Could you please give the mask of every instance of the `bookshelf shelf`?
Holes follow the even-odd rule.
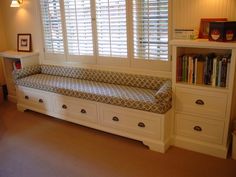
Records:
[[[3,59],[3,66],[4,74],[8,91],[8,99],[11,101],[16,102],[16,91],[14,82],[12,76],[12,71],[14,70],[23,68],[28,66],[35,65],[39,63],[38,59],[39,53],[35,52],[26,52],[8,51],[3,51],[5,52],[0,52],[0,57],[4,58]]]
[[[173,40],[169,43],[171,44],[172,62],[172,85],[174,96],[173,100],[174,110],[174,144],[180,147],[215,156],[225,158],[227,154],[229,141],[230,122],[235,116],[236,111],[232,108],[235,106],[236,98],[234,90],[236,86],[234,82],[235,78],[236,43],[231,43],[213,42],[206,40]],[[200,129],[196,129],[193,127],[200,127]]]

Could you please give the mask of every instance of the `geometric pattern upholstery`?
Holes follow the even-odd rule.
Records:
[[[28,67],[27,67],[22,70],[18,70],[14,73],[18,76],[17,77],[16,79],[24,77],[29,73],[30,73],[34,74],[31,72],[35,71],[35,75],[37,73],[47,74],[56,76],[60,76],[74,78],[83,80],[87,80],[99,82],[115,84],[119,85],[123,85],[142,88],[157,90],[169,79],[152,76],[141,75],[116,72],[108,71],[104,71],[93,69],[80,68],[72,67],[59,66],[45,65],[36,65],[38,66]]]
[[[128,84],[117,84],[113,82],[109,83],[104,78],[112,77],[115,72],[107,72],[96,70],[76,68],[72,68],[68,70],[69,67],[63,67],[67,69],[64,70],[60,67],[48,67],[48,65],[41,65],[40,67],[26,68],[21,70],[14,74],[16,79],[16,84],[19,85],[56,93],[88,100],[100,102],[120,106],[142,110],[156,113],[163,114],[171,108],[171,81],[167,79],[160,79],[160,81],[154,81],[159,84],[164,83],[161,85],[157,85],[158,89],[152,89],[156,87],[150,86],[149,84],[150,89],[144,87],[146,86],[136,87],[140,84],[134,84],[136,82],[131,82]],[[89,74],[98,71],[109,75],[109,77],[104,76],[103,80],[98,78],[102,76],[98,74],[96,78],[95,75],[89,76]],[[157,80],[157,77],[145,76],[148,80]],[[126,75],[123,72],[120,76]],[[80,72],[83,76],[78,76]],[[61,73],[58,71],[62,69]],[[130,77],[133,77],[132,73]],[[143,79],[143,76],[139,76],[142,78]],[[131,85],[136,85],[134,86],[129,86]]]

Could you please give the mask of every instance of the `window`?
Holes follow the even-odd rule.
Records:
[[[126,18],[126,1],[124,0],[96,0],[96,18],[98,42],[98,50],[99,56],[123,57],[126,58],[127,56],[127,39]]]
[[[134,43],[133,47],[134,53],[134,59],[164,60],[168,60],[168,0],[133,0],[133,39]]]
[[[44,37],[45,52],[48,53],[60,54],[64,54],[64,45],[62,28],[61,17],[61,12],[59,0],[42,0],[40,1],[41,5],[41,10],[43,27]]]
[[[89,0],[40,0],[44,37],[44,41],[45,53],[60,54],[64,54],[65,59],[69,60],[73,57],[74,61],[78,61],[82,58],[86,59],[93,58],[95,63],[103,59],[109,60],[112,59],[120,62],[124,59],[142,61],[144,62],[148,60],[155,61],[168,61],[168,0]],[[128,66],[132,63],[126,61]]]
[[[92,24],[91,9],[90,0],[64,0],[65,17],[66,27],[67,40],[68,50],[68,54],[71,55],[94,55],[93,46],[93,41]]]

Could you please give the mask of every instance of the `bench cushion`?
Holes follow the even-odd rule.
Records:
[[[19,85],[56,93],[90,100],[120,106],[142,110],[157,113],[163,114],[171,108],[171,101],[164,99],[155,99],[155,95],[157,90],[126,86],[107,83],[84,80],[67,77],[58,76],[45,74],[35,74],[16,80],[16,84]]]

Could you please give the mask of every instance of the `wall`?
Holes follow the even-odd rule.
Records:
[[[17,48],[17,34],[20,33],[31,33],[32,37],[32,45],[34,50],[37,51],[39,50],[41,41],[41,35],[40,28],[39,23],[40,25],[40,20],[38,16],[37,3],[39,2],[36,0],[25,0],[23,1],[23,5],[19,8],[10,8],[11,0],[3,0],[5,1],[0,1],[0,6],[2,7],[4,20],[5,18],[5,24],[4,24],[6,32],[6,38],[8,42],[7,44],[7,48],[12,50],[16,50]]]
[[[7,47],[6,41],[4,27],[4,23],[2,15],[2,6],[0,6],[0,51],[2,51],[6,50],[6,45]],[[0,85],[4,84],[5,82],[3,71],[2,64],[2,60],[0,57]]]
[[[200,19],[203,18],[228,18],[228,20],[236,20],[236,1],[234,0],[173,0],[173,29],[176,28],[195,28],[199,29],[200,23]]]

